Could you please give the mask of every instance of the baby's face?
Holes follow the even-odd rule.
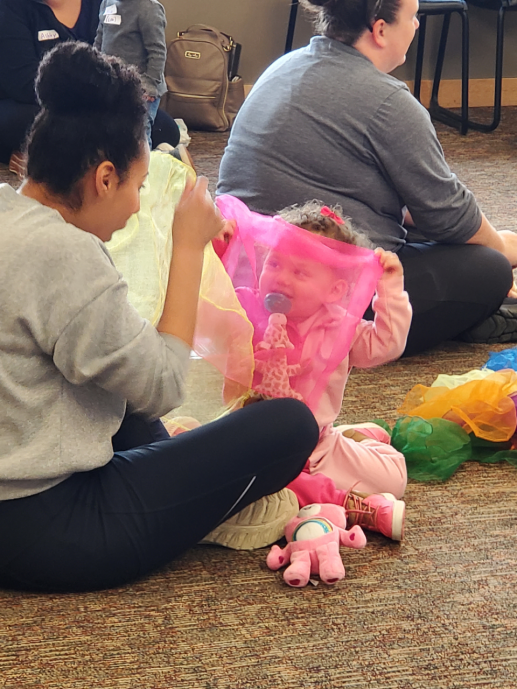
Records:
[[[269,293],[275,292],[285,295],[291,302],[291,309],[286,315],[289,320],[303,320],[313,315],[325,304],[337,301],[343,294],[345,281],[337,279],[332,268],[311,260],[298,257],[288,256],[279,252],[271,251],[266,258],[259,282],[259,292],[262,300]]]

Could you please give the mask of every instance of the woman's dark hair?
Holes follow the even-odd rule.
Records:
[[[318,33],[341,42],[347,45],[353,45],[366,30],[372,30],[373,23],[378,19],[383,19],[389,24],[395,23],[400,6],[401,0],[300,0],[300,4],[313,16],[315,27]]]
[[[77,210],[82,206],[82,179],[88,170],[107,160],[113,163],[120,180],[124,181],[132,162],[140,156],[145,138],[146,107],[141,81],[136,69],[115,58],[105,56],[86,43],[67,42],[57,46],[45,55],[40,65],[35,85],[38,101],[41,107],[28,136],[27,145],[28,160],[27,175],[32,181],[44,184],[50,192],[71,208]]]

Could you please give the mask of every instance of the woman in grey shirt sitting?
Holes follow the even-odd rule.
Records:
[[[114,266],[103,243],[139,209],[139,191],[146,178],[149,156],[145,133],[146,110],[141,83],[136,70],[81,43],[68,42],[44,56],[36,84],[41,109],[30,133],[28,147],[28,178],[17,193],[8,185],[0,186],[0,508],[0,586],[36,590],[84,590],[117,586],[153,571],[205,537],[215,527],[250,504],[280,490],[300,472],[318,439],[318,427],[308,407],[295,400],[281,399],[256,404],[171,439],[158,418],[182,403],[193,335],[204,247],[223,227],[223,221],[207,194],[207,180],[202,178],[186,189],[173,220],[173,258],[163,314],[156,329],[127,302],[127,285]]]
[[[517,299],[505,299],[512,286],[512,266],[517,266],[517,235],[510,231],[496,232],[480,209],[473,195],[449,169],[427,111],[411,94],[404,83],[388,74],[403,62],[417,27],[418,0],[299,0],[315,17],[319,34],[307,46],[280,58],[261,75],[236,118],[222,162],[217,193],[234,194],[258,212],[273,214],[280,209],[315,198],[328,205],[339,204],[376,245],[397,252],[404,268],[405,284],[414,312],[405,353],[411,355],[458,336],[470,342],[517,342]]]

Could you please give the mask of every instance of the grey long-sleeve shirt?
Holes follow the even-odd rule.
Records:
[[[96,237],[65,222],[58,212],[19,194],[6,184],[0,186],[0,500],[16,498],[40,492],[55,485],[76,471],[87,471],[106,464],[113,455],[111,439],[120,426],[126,407],[150,418],[157,418],[182,403],[190,348],[178,338],[158,333],[127,301],[127,285],[114,266],[102,242]]]
[[[156,0],[103,0],[99,12],[99,25],[94,45],[104,53],[119,57],[129,64],[135,65],[139,71],[147,94],[154,97],[159,97],[165,93],[166,87],[164,72],[166,57],[166,42],[165,35],[166,19],[164,7]]]
[[[256,83],[238,114],[221,165],[217,193],[233,194],[259,213],[274,214],[286,206],[316,198],[329,205],[339,203],[358,226],[364,228],[375,243],[387,249],[397,250],[404,244],[406,232],[402,225],[404,205],[408,207],[419,231],[428,239],[448,243],[463,243],[473,236],[481,225],[481,212],[473,195],[449,169],[428,113],[412,95],[404,83],[378,70],[369,59],[353,48],[319,35],[306,47],[288,54],[271,65]]]

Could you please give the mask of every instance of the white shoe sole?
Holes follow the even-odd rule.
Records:
[[[393,494],[389,493],[382,493],[381,495],[391,502],[395,503],[393,508],[392,525],[392,540],[400,541],[403,540],[404,533],[405,511],[405,502],[401,500],[397,500]]]
[[[218,545],[237,550],[253,550],[271,545],[283,537],[286,524],[298,513],[299,509],[298,501],[293,491],[285,488],[277,493],[264,497],[245,508],[210,532],[200,543]]]

